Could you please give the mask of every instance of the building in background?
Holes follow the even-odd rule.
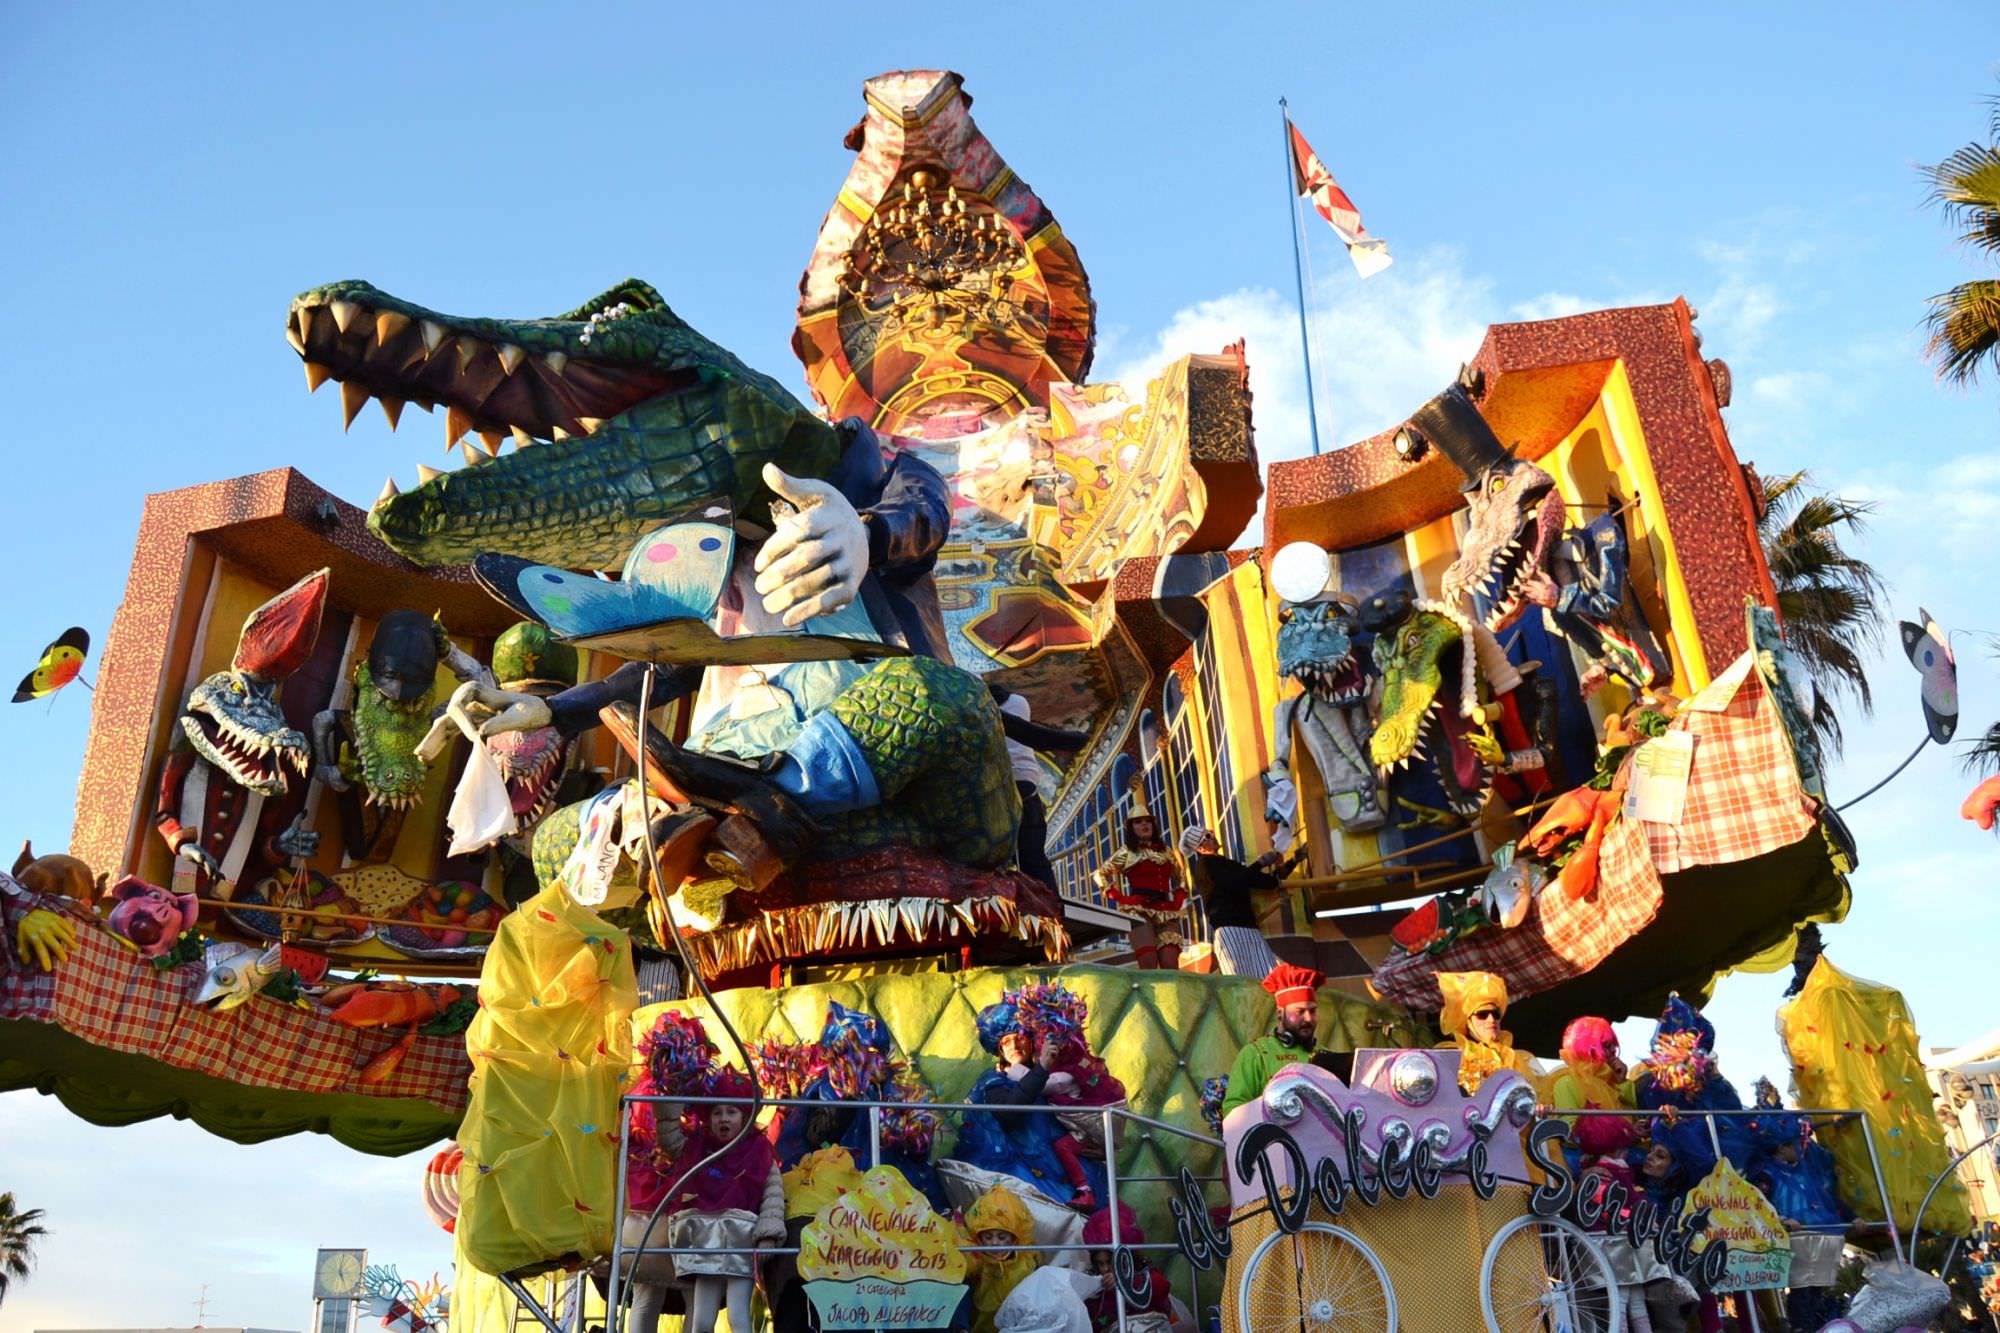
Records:
[[[1952,1049],[1934,1048],[1925,1054],[1926,1069],[1951,1152],[1956,1157],[2000,1133],[2000,1027],[1972,1042]],[[1969,1202],[1976,1221],[1986,1230],[2000,1225],[2000,1138],[1972,1152],[1958,1171],[1970,1194]]]

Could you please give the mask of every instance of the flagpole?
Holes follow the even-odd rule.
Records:
[[[1321,451],[1317,426],[1316,397],[1313,382],[1299,221],[1297,213],[1297,168],[1288,111],[1288,100],[1281,96],[1279,101],[1286,162],[1288,209],[1294,254],[1295,282],[1298,294],[1300,325],[1312,453],[1317,457]]]

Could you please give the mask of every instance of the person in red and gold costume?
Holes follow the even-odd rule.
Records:
[[[1138,967],[1176,970],[1183,938],[1181,927],[1187,898],[1180,862],[1161,834],[1155,817],[1141,812],[1128,817],[1124,824],[1124,843],[1097,872],[1097,883],[1111,902],[1143,923],[1131,933]]]
[[[300,801],[290,779],[307,773],[312,757],[305,735],[289,725],[277,698],[284,680],[312,659],[325,604],[330,571],[322,570],[307,576],[248,615],[229,668],[203,679],[191,692],[176,725],[162,772],[154,821],[157,832],[175,854],[175,889],[226,898],[236,883],[254,883],[284,858],[314,854],[319,836],[293,819]]]

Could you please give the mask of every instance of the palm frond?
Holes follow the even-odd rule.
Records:
[[[1943,379],[1957,386],[1974,383],[1983,362],[1992,361],[2000,365],[2000,281],[1986,279],[1964,283],[1929,299],[1925,322],[1929,335],[1925,352]]]
[[[1759,530],[1788,645],[1814,682],[1815,695],[1811,725],[1822,748],[1831,754],[1839,753],[1843,737],[1838,711],[1846,705],[1871,713],[1873,700],[1865,669],[1884,633],[1887,589],[1872,565],[1842,548],[1842,536],[1862,533],[1874,505],[1820,492],[1811,486],[1808,472],[1764,479],[1765,507]]]
[[[1967,772],[1982,775],[2000,772],[2000,721],[1991,725],[1981,736],[1965,743],[1961,759],[1963,767]]]

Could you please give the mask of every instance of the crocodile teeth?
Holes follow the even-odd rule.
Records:
[[[287,340],[302,357],[306,351],[306,344],[300,332],[288,326],[287,333]]]
[[[303,306],[298,309],[299,334],[301,341],[310,340],[313,320],[317,309],[311,306]]]
[[[460,450],[469,466],[476,466],[490,462],[490,456],[476,446],[469,440],[462,440],[459,444]]]
[[[479,339],[469,336],[461,336],[456,341],[460,373],[464,374],[472,362],[485,345]]]
[[[384,310],[376,314],[376,331],[377,341],[385,346],[408,327],[410,320],[408,316],[399,312]]]
[[[554,441],[564,441],[571,438],[570,434],[560,426],[552,428],[551,437]]]
[[[604,419],[589,417],[578,417],[578,423],[587,434],[594,434],[604,423]]]
[[[337,299],[328,303],[328,307],[331,312],[338,330],[342,333],[346,332],[355,318],[360,312],[360,307],[352,301]]]
[[[378,399],[385,416],[389,423],[392,431],[396,430],[399,424],[400,415],[405,404],[404,400],[384,395]]]
[[[536,443],[534,437],[522,427],[516,425],[509,428],[518,449],[523,449],[530,447]]]
[[[420,334],[427,353],[435,353],[442,344],[446,331],[442,326],[428,320],[420,321]]]
[[[502,445],[504,438],[498,430],[480,430],[478,434],[487,454],[496,457]]]
[[[441,470],[424,464],[418,463],[417,470],[419,484],[428,484],[446,474]]]
[[[366,389],[357,383],[344,381],[341,386],[343,412],[344,420],[343,427],[344,431],[350,427],[355,417],[369,400],[370,396]]]
[[[447,419],[447,451],[454,447],[464,435],[473,428],[473,422],[467,413],[462,409],[454,405],[448,408]]]
[[[509,344],[497,344],[495,350],[504,372],[511,375],[526,356],[524,350],[518,346]]]
[[[559,351],[551,351],[543,355],[542,360],[549,370],[559,376],[563,373],[567,363],[567,355]]]
[[[324,366],[308,361],[304,363],[309,392],[313,392],[331,376],[331,372]]]

